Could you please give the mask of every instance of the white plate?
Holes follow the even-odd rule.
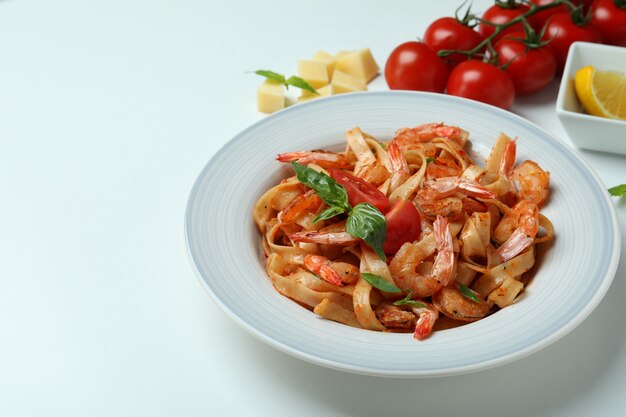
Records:
[[[523,357],[552,343],[576,327],[598,304],[608,288],[617,268],[620,246],[617,219],[607,192],[597,177],[582,159],[546,132],[526,120],[508,112],[476,102],[445,95],[405,92],[376,92],[336,96],[290,107],[253,125],[236,136],[213,157],[199,175],[189,197],[185,223],[188,249],[202,283],[214,300],[237,322],[254,335],[272,346],[296,357],[331,368],[372,375],[415,377],[457,374],[495,366]],[[456,328],[435,332],[428,340],[416,342],[410,334],[382,333],[357,329],[322,319],[274,290],[265,272],[260,237],[251,216],[254,203],[264,191],[288,174],[290,168],[274,160],[276,153],[329,147],[343,143],[343,133],[355,125],[381,139],[390,139],[396,129],[434,121],[460,126],[469,131],[474,150],[485,156],[501,131],[518,138],[518,160],[532,159],[551,172],[551,198],[542,211],[554,223],[556,239],[541,255],[537,270],[522,299],[515,304],[480,321]]]

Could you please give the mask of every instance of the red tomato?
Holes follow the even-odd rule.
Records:
[[[438,52],[445,49],[452,50],[470,50],[477,46],[484,39],[482,35],[476,31],[460,22],[456,18],[450,17],[444,17],[436,20],[428,26],[424,34],[423,40],[433,51]],[[467,60],[467,56],[460,54],[453,54],[443,58],[455,65],[463,61]]]
[[[485,62],[475,60],[471,60],[460,63],[453,69],[448,80],[447,87],[448,94],[467,98],[479,101],[507,109],[512,105],[515,95],[515,88],[511,79],[507,73],[501,69]]]
[[[393,204],[389,211],[385,214],[386,224],[386,239],[383,245],[383,249],[386,254],[395,254],[405,242],[413,242],[419,238],[421,231],[421,219],[418,211],[412,202],[402,199]]]
[[[619,46],[626,46],[626,0],[596,0],[591,7],[591,11],[592,15],[591,22],[596,25],[600,32],[604,43]]]
[[[353,207],[360,203],[368,203],[374,206],[383,213],[389,205],[389,201],[385,195],[373,185],[364,180],[353,175],[345,171],[337,169],[331,169],[330,174],[332,178],[345,187],[348,195],[350,205]]]
[[[515,92],[520,95],[533,93],[542,89],[552,81],[555,75],[557,66],[554,54],[548,46],[528,47],[521,41],[512,38],[526,39],[525,32],[513,32],[505,37],[496,44],[495,49],[498,55],[498,65],[508,64],[505,70],[511,78],[515,87]]]
[[[566,4],[559,4],[561,5],[545,10],[541,11],[533,16],[533,27],[536,31],[540,31],[546,24],[551,17],[555,14],[561,12],[567,12],[568,10]],[[556,0],[529,0],[533,3],[539,6],[546,5],[554,2]],[[576,3],[575,1],[572,3]]]
[[[443,92],[449,72],[448,66],[436,53],[425,44],[420,42],[411,41],[402,44],[395,48],[390,55],[387,61],[385,69],[385,78],[390,89],[399,90],[411,90],[437,92]]]
[[[503,24],[508,22],[520,15],[529,11],[530,9],[527,5],[521,4],[517,2],[508,0],[507,2],[497,2],[485,11],[481,19],[497,24]],[[494,44],[506,34],[515,31],[524,31],[523,23],[517,23],[502,32],[492,40],[492,44]],[[478,26],[478,30],[484,37],[488,37],[495,32],[495,27],[481,22]],[[532,16],[526,19],[531,25],[535,23]]]
[[[596,26],[592,23],[576,24],[569,13],[556,13],[550,20],[543,36],[542,40],[550,40],[549,44],[555,55],[557,62],[557,71],[563,71],[570,45],[576,41],[583,41],[587,42],[600,43],[602,40],[600,32]]]

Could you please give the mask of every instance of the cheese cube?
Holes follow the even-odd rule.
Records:
[[[334,72],[331,84],[333,89],[333,93],[337,94],[358,91],[363,91],[367,90],[367,85],[359,79],[351,75],[336,69]]]
[[[298,72],[301,78],[302,78],[314,88],[316,89],[325,85],[329,84],[329,78],[326,64],[322,62],[318,61],[310,60],[298,60]]]
[[[373,57],[368,47],[357,51],[355,51],[338,56],[335,69],[354,76],[366,84],[374,78],[378,74],[379,68]]]
[[[284,86],[282,83],[268,79],[259,86],[257,90],[257,106],[259,111],[267,113],[272,113],[285,107],[285,101]]]
[[[344,55],[354,52],[355,51],[349,51],[341,50],[337,52],[335,56],[337,57],[335,58],[338,58]]]
[[[323,62],[326,66],[328,75],[328,79],[330,80],[332,79],[332,75],[335,69],[336,62],[336,58],[332,55],[324,51],[320,50],[313,57],[313,61]]]
[[[322,97],[331,96],[333,93],[333,86],[330,84],[316,89],[319,94],[319,96],[306,90],[302,90],[299,99],[298,97],[298,102],[308,101],[308,100]]]

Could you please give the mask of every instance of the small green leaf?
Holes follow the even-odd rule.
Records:
[[[344,211],[349,211],[351,208],[346,190],[342,185],[338,183],[331,177],[323,173],[318,172],[305,166],[299,164],[294,161],[291,163],[298,179],[301,183],[313,189],[325,203],[331,207],[338,207]]]
[[[253,73],[262,76],[268,79],[272,80],[285,84],[285,76],[281,74],[268,70],[258,70]]]
[[[462,284],[460,286],[460,293],[465,297],[475,302],[480,303],[480,300],[474,292],[466,286]]]
[[[398,293],[403,291],[393,284],[389,282],[380,276],[372,273],[361,273],[361,277],[371,285],[376,288],[382,291],[392,293]]]
[[[286,86],[294,86],[301,89],[308,91],[317,95],[319,95],[319,93],[310,85],[303,79],[299,77],[295,76],[291,76],[285,81],[284,82]]]
[[[342,208],[337,206],[333,206],[328,208],[319,214],[313,221],[313,223],[317,223],[318,221],[325,220],[329,219],[345,212],[346,211]]]
[[[417,301],[411,299],[412,295],[412,291],[410,289],[409,292],[405,298],[404,299],[393,302],[393,305],[400,306],[402,306],[406,305],[411,307],[420,308],[426,308],[426,306],[424,303]]]
[[[608,189],[608,192],[613,196],[622,196],[626,195],[626,184],[622,184]]]
[[[435,159],[431,157],[427,157],[426,160],[427,163],[431,163],[435,161]]]
[[[384,216],[377,208],[370,204],[366,203],[358,203],[350,212],[346,224],[346,231],[353,236],[363,239],[378,255],[382,260],[386,260],[382,246],[386,238],[386,221]]]

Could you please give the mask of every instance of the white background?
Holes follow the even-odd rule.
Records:
[[[396,416],[417,415],[440,416],[621,416],[626,408],[626,249],[608,296],[583,324],[552,346],[509,365],[463,376],[418,380],[385,379],[348,374],[305,363],[272,349],[246,333],[222,312],[203,290],[190,265],[183,236],[183,221],[186,199],[196,175],[216,151],[239,131],[265,116],[255,110],[255,89],[261,79],[247,71],[264,68],[291,74],[296,72],[296,59],[311,57],[319,48],[333,52],[370,46],[381,67],[395,45],[421,35],[430,21],[453,12],[461,1],[245,1],[236,2],[140,0],[78,1],[0,0],[0,416]],[[556,82],[542,93],[518,100],[512,110],[543,127],[569,145],[569,141],[554,112]],[[626,181],[626,157],[582,151],[583,155],[609,187]],[[614,200],[626,242],[626,199]],[[370,87],[375,90],[387,89],[381,76]],[[475,10],[484,10],[491,2],[475,0]]]

